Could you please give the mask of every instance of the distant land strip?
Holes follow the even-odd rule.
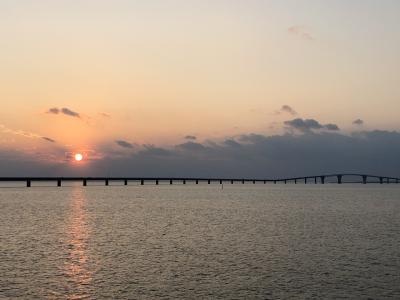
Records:
[[[273,184],[282,183],[286,184],[289,183],[302,183],[306,184],[311,183],[317,184],[334,183],[342,184],[343,183],[363,183],[361,184],[374,183],[387,184],[392,183],[399,184],[400,178],[396,177],[385,176],[365,174],[347,173],[338,173],[336,174],[330,174],[294,177],[282,178],[268,179],[230,178],[193,178],[189,177],[185,178],[181,177],[0,177],[0,182],[25,182],[27,187],[31,187],[33,182],[46,182],[53,181],[60,187],[62,186],[62,182],[82,182],[82,186],[87,186],[88,182],[103,182],[107,187],[110,182],[114,182],[119,181],[126,185],[130,182],[137,182],[141,185],[152,183],[156,185],[162,182],[166,182],[171,185],[176,183],[185,184],[191,182],[196,184],[203,183],[211,184],[212,183],[227,184],[242,183],[240,184],[251,183],[255,184],[258,183],[275,183]],[[348,181],[342,180],[346,177],[359,177],[361,181]]]

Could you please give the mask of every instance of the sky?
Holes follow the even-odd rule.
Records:
[[[350,1],[296,0],[229,0],[149,0],[145,1],[123,0],[58,0],[0,0],[0,176],[51,175],[201,176],[262,177],[306,175],[311,172],[356,171],[399,176],[400,154],[400,75],[400,2],[396,0],[356,0]],[[82,153],[85,158],[79,162],[74,160],[75,153]]]

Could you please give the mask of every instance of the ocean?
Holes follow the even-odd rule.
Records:
[[[224,184],[176,185],[82,186],[78,183],[59,188],[48,186],[0,188],[0,299],[400,299],[400,185],[356,184],[295,185],[271,184]]]

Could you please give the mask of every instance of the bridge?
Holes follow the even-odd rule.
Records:
[[[62,187],[62,182],[82,182],[82,186],[87,186],[88,182],[104,182],[105,186],[107,186],[112,182],[120,182],[127,186],[129,182],[136,182],[142,185],[151,183],[157,185],[161,183],[166,183],[171,185],[175,183],[184,184],[190,182],[195,184],[204,183],[210,184],[213,183],[217,183],[221,184],[226,183],[230,184],[239,183],[243,184],[248,183],[254,184],[259,183],[265,184],[270,183],[276,184],[281,183],[287,184],[288,183],[302,183],[306,184],[311,183],[317,184],[334,183],[342,184],[343,183],[350,183],[343,180],[346,177],[355,177],[361,179],[357,182],[364,184],[370,183],[389,184],[393,183],[398,184],[400,180],[400,178],[394,177],[374,175],[362,174],[343,173],[341,174],[329,174],[297,177],[266,179],[253,179],[223,178],[186,178],[154,177],[0,177],[0,182],[25,182],[27,187],[31,187],[33,182],[55,182],[58,187]]]

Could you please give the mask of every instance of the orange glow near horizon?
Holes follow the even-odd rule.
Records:
[[[284,122],[295,118],[314,119],[324,124],[335,123],[345,132],[376,129],[399,130],[400,91],[398,81],[400,38],[400,1],[380,1],[378,10],[375,1],[359,1],[362,5],[340,0],[329,6],[322,1],[306,1],[300,5],[295,1],[196,1],[192,0],[182,1],[75,1],[61,0],[57,1],[0,1],[0,34],[2,45],[0,52],[0,74],[2,107],[0,113],[0,150],[25,152],[32,157],[56,157],[82,166],[102,157],[104,151],[111,156],[124,149],[114,142],[121,139],[137,145],[173,146],[182,143],[186,135],[195,136],[197,141],[218,140],[253,133],[267,135],[286,134]],[[352,123],[359,118],[365,121],[364,127]],[[285,105],[292,107],[292,112],[279,110]],[[374,17],[368,18],[359,13],[361,9]],[[76,160],[74,155],[79,151],[83,161]],[[348,14],[347,22],[342,22],[344,10]],[[386,47],[376,47],[376,41],[381,41]]]
[[[75,159],[75,161],[82,161],[83,157],[84,156],[80,153],[76,153],[74,157]]]

